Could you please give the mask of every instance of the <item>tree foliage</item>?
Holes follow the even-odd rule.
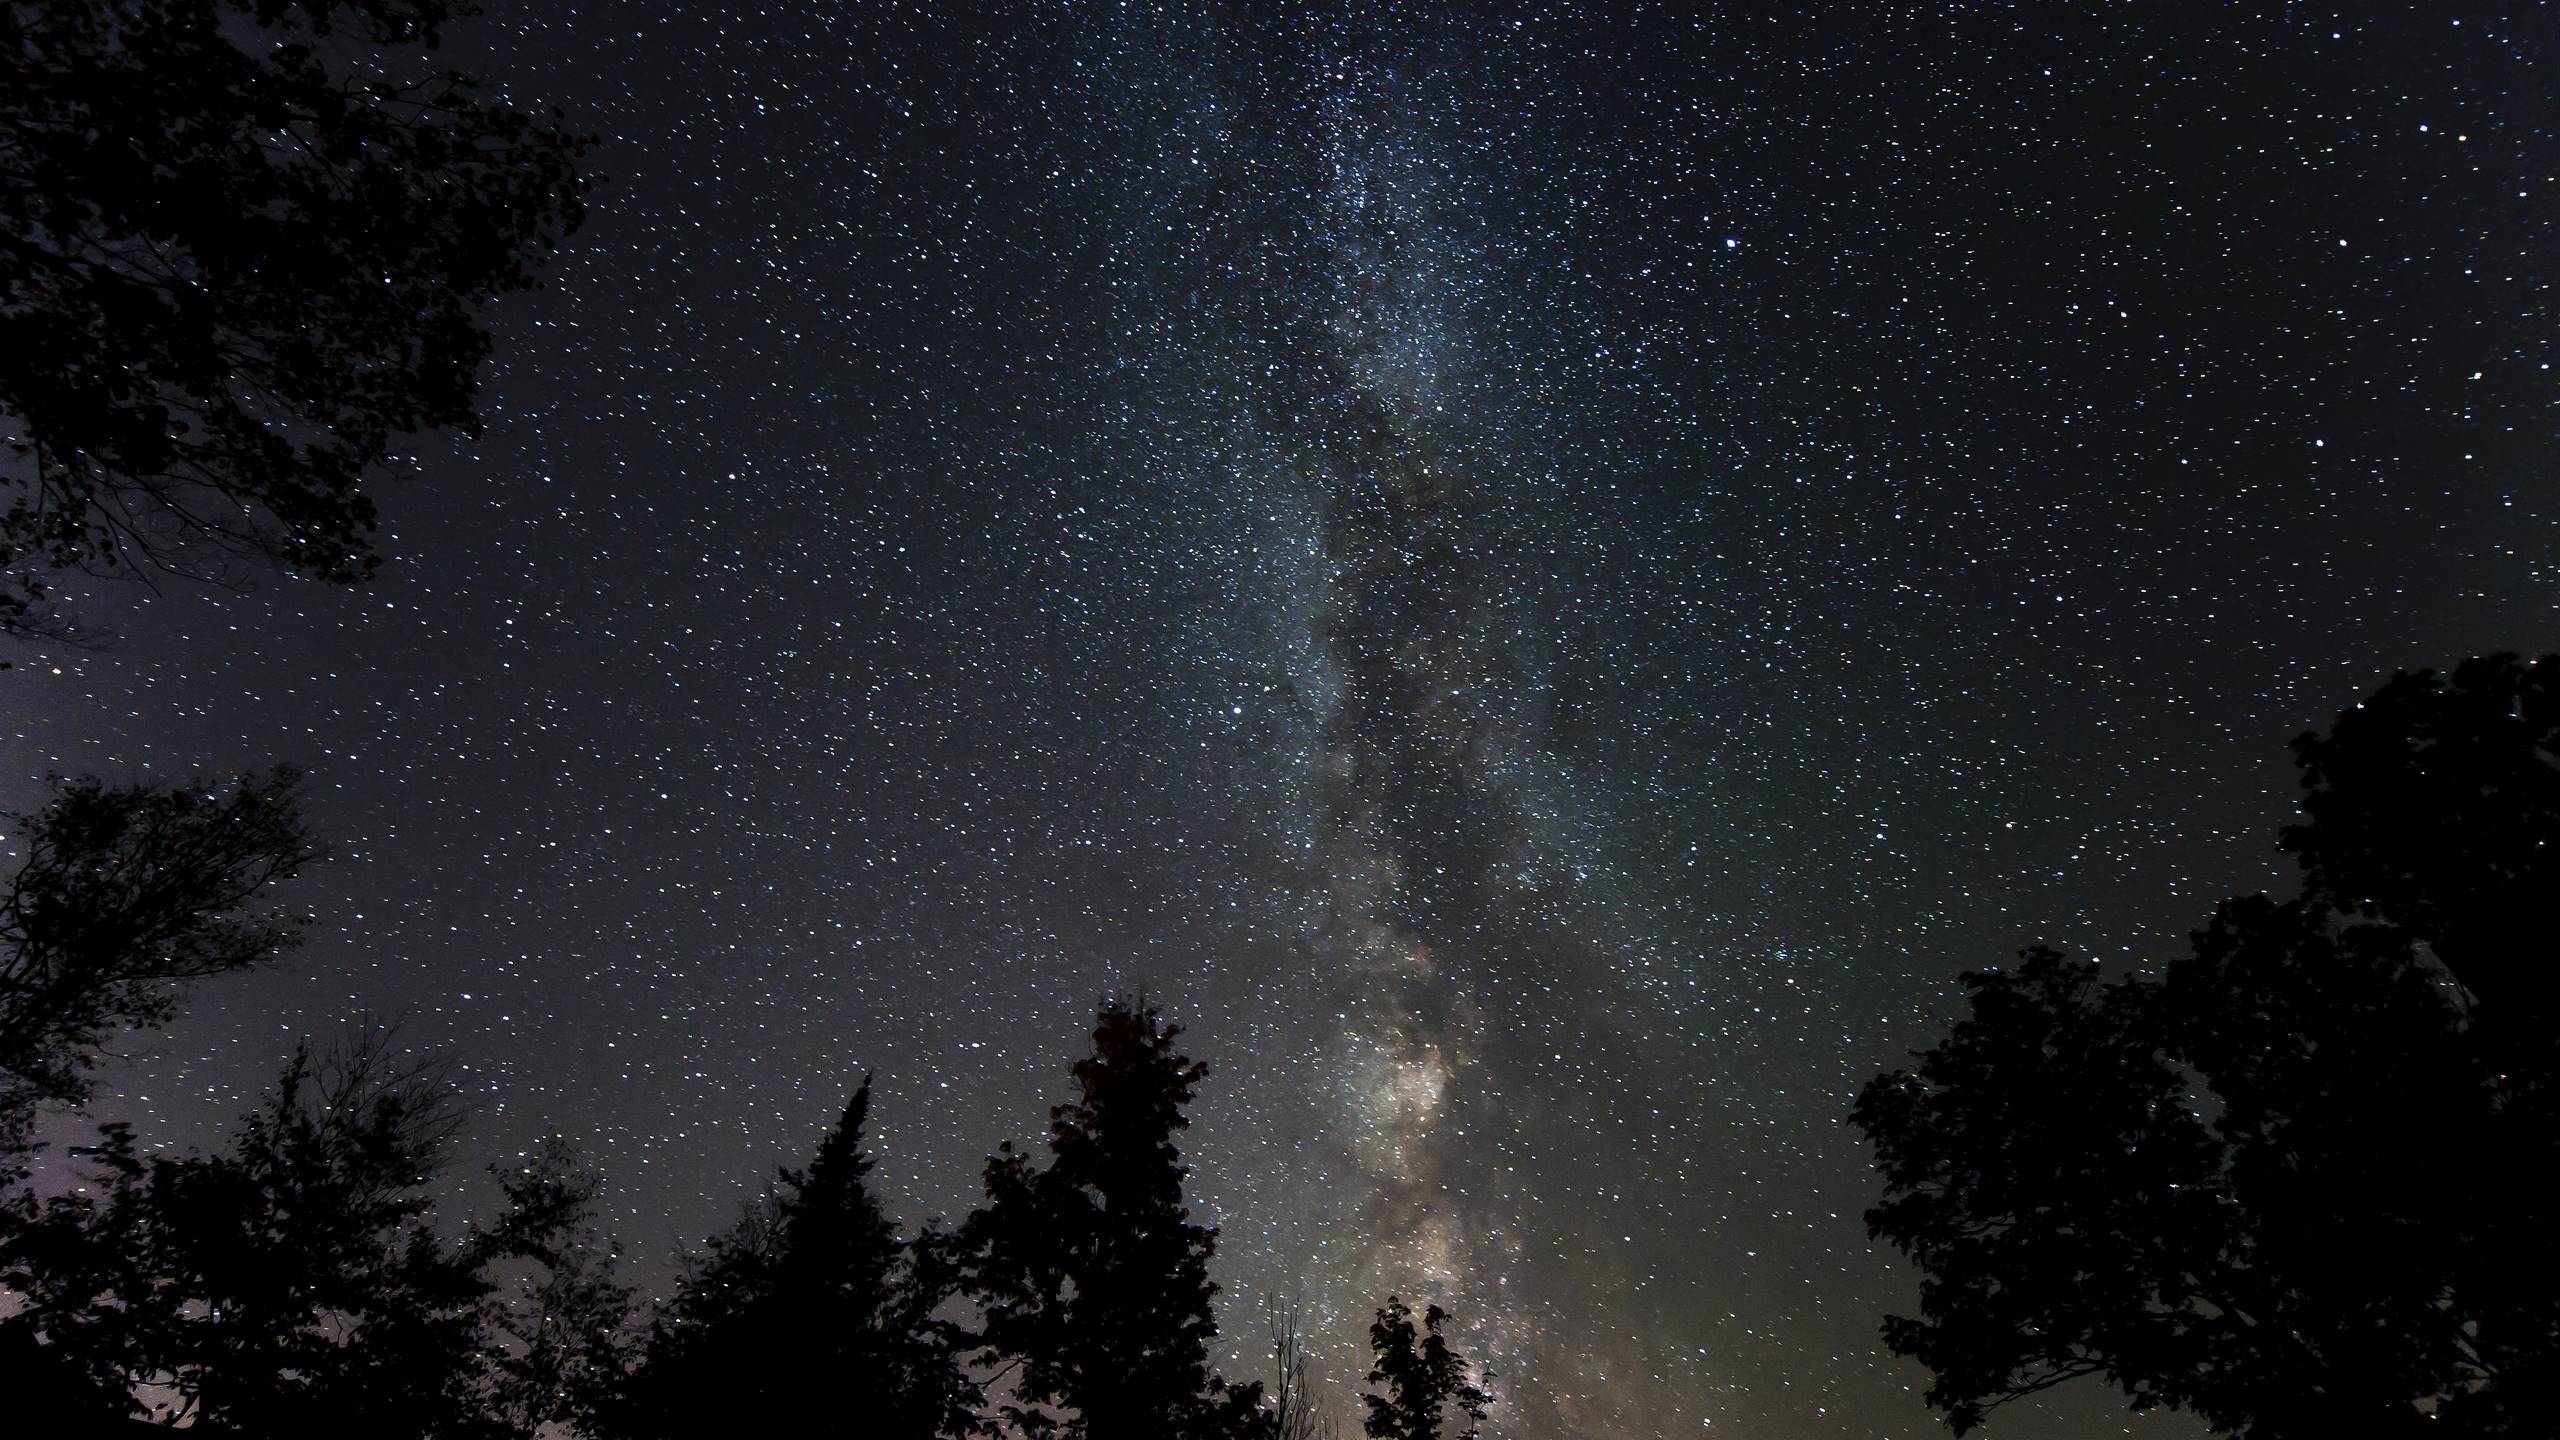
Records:
[[[1207,1347],[1216,1330],[1208,1269],[1216,1232],[1191,1222],[1183,1193],[1187,1170],[1175,1141],[1206,1066],[1179,1053],[1180,1029],[1143,1001],[1112,1000],[1101,1007],[1092,1032],[1092,1052],[1074,1066],[1078,1096],[1052,1111],[1046,1167],[1005,1145],[986,1170],[986,1202],[963,1231],[971,1253],[971,1289],[982,1310],[985,1351],[992,1362],[1016,1367],[1002,1417],[1021,1434],[1067,1440],[1182,1440],[1249,1433],[1263,1423],[1259,1385],[1230,1385],[1211,1372]]]
[[[634,1355],[635,1290],[620,1277],[621,1249],[593,1223],[601,1182],[577,1155],[555,1141],[519,1168],[499,1174],[505,1202],[499,1232],[506,1238],[490,1255],[512,1285],[494,1283],[481,1306],[485,1368],[483,1408],[498,1430],[508,1435],[595,1434],[600,1419],[620,1395]]]
[[[374,507],[361,485],[407,435],[447,427],[476,431],[476,372],[491,343],[479,313],[490,297],[529,286],[541,261],[582,218],[581,143],[550,122],[483,98],[473,78],[428,63],[441,25],[466,6],[451,0],[50,0],[0,5],[0,618],[0,628],[43,628],[48,571],[222,573],[243,560],[335,582],[360,580],[377,567]]]
[[[1143,1002],[1103,1005],[1073,1100],[1054,1109],[1046,1166],[1004,1149],[989,1166],[989,1202],[957,1233],[903,1233],[871,1190],[867,1076],[806,1168],[781,1170],[776,1185],[700,1253],[642,1332],[617,1247],[596,1229],[599,1179],[557,1144],[498,1171],[499,1210],[450,1239],[433,1212],[443,1157],[463,1118],[440,1066],[406,1060],[385,1031],[324,1055],[298,1049],[275,1088],[213,1154],[153,1153],[121,1122],[69,1154],[53,1185],[0,1184],[0,1405],[48,1435],[169,1427],[291,1440],[349,1433],[426,1440],[679,1440],[736,1429],[876,1435],[888,1440],[1323,1440],[1337,1432],[1315,1398],[1295,1310],[1273,1321],[1277,1398],[1211,1369],[1214,1232],[1189,1220],[1177,1134],[1204,1068],[1176,1048],[1180,1030]],[[1380,1313],[1373,1413],[1394,1416],[1396,1440],[1474,1440],[1487,1403],[1430,1309],[1419,1332],[1399,1300]]]
[[[1448,1341],[1443,1330],[1450,1317],[1438,1304],[1427,1307],[1418,1328],[1411,1307],[1393,1295],[1377,1313],[1369,1331],[1374,1360],[1366,1380],[1381,1390],[1365,1394],[1364,1434],[1374,1440],[1477,1440],[1491,1401],[1487,1393],[1470,1375],[1464,1358]]]
[[[528,1372],[493,1329],[500,1268],[516,1261],[552,1269],[586,1224],[593,1183],[548,1167],[509,1179],[505,1212],[453,1243],[437,1237],[428,1190],[461,1116],[437,1068],[403,1061],[380,1032],[327,1056],[298,1051],[267,1100],[244,1120],[226,1148],[212,1155],[147,1156],[120,1124],[82,1153],[93,1171],[89,1187],[40,1201],[18,1196],[14,1223],[0,1229],[0,1283],[19,1296],[19,1309],[0,1323],[0,1352],[77,1381],[56,1392],[56,1403],[105,1402],[160,1423],[263,1436],[495,1437],[522,1434],[575,1408],[526,1396],[519,1383]]]
[[[2219,1431],[2271,1440],[2323,1436],[2550,1434],[2560,1331],[2546,1173],[2560,1152],[2550,1104],[2549,1036],[2511,1023],[2535,999],[2527,973],[2551,945],[2535,928],[2559,753],[2547,741],[2550,662],[2499,657],[2464,665],[2449,688],[2432,676],[2402,677],[2331,730],[2296,742],[2310,798],[2285,843],[2307,860],[2300,899],[2234,898],[2159,973],[2104,980],[2095,965],[2036,948],[2013,970],[1967,974],[1971,1013],[1911,1069],[1874,1078],[1850,1116],[1873,1143],[1886,1194],[1867,1222],[1921,1267],[1920,1314],[1887,1319],[1888,1344],[1931,1369],[1930,1399],[1962,1434],[2006,1401],[2082,1376],[2103,1377],[2140,1408],[2191,1409]]]
[[[157,1026],[169,1019],[185,982],[240,969],[292,947],[301,935],[297,917],[251,907],[268,885],[291,876],[319,854],[300,815],[297,773],[281,768],[266,776],[244,775],[230,786],[108,786],[91,779],[64,784],[44,810],[17,821],[25,858],[0,895],[0,1116],[23,1116],[36,1103],[79,1103],[88,1093],[88,1072],[117,1028]]]
[[[2304,781],[2304,820],[2283,831],[2283,845],[2300,860],[2309,891],[2348,913],[2389,920],[2425,942],[2475,996],[2524,1023],[2548,1019],[2559,969],[2551,960],[2551,908],[2560,891],[2560,656],[2529,662],[2511,654],[2468,659],[2446,676],[2427,671],[2399,676],[2339,719],[2327,734],[2305,734],[2292,745]]]
[[[862,1433],[897,1440],[971,1434],[980,1393],[961,1367],[963,1331],[938,1313],[956,1281],[946,1239],[933,1233],[904,1239],[868,1188],[871,1159],[861,1149],[870,1091],[867,1077],[805,1171],[783,1170],[777,1189],[710,1245],[657,1318],[625,1401],[606,1418],[609,1432],[632,1437],[693,1437],[745,1422],[767,1429],[821,1433],[842,1430],[856,1413]]]

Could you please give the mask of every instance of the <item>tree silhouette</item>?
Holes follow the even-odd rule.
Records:
[[[934,1234],[905,1241],[867,1188],[871,1162],[861,1149],[870,1089],[867,1077],[805,1171],[783,1170],[777,1190],[710,1247],[653,1326],[643,1363],[606,1429],[634,1437],[694,1437],[746,1422],[759,1427],[838,1431],[856,1414],[862,1434],[905,1440],[969,1433],[981,1397],[960,1366],[962,1331],[937,1315],[955,1280],[945,1240]]]
[[[1887,1319],[1887,1343],[1932,1370],[1930,1399],[1962,1434],[2006,1401],[2085,1375],[2104,1378],[2140,1408],[2191,1409],[2219,1431],[2273,1440],[2315,1436],[2551,1434],[2560,1327],[2545,1182],[2556,1149],[2546,1063],[2486,1022],[2530,992],[2492,979],[2464,1006],[2435,935],[2528,939],[2540,857],[2506,858],[2496,845],[2536,833],[2499,809],[2539,805],[2507,735],[2514,706],[2434,703],[2424,677],[2396,682],[2325,736],[2296,743],[2316,802],[2287,843],[2321,855],[2301,900],[2231,899],[2160,973],[2103,981],[2095,965],[2037,948],[2014,971],[1967,974],[1971,1013],[1909,1070],[1876,1077],[1850,1115],[1874,1145],[1886,1192],[1867,1223],[1921,1266],[1920,1315]],[[2370,764],[2392,752],[2434,769],[2427,785],[2407,784],[2409,764]],[[2474,679],[2531,673],[2495,660],[2464,668]],[[2467,777],[2502,767],[2507,784],[2484,795]],[[2501,953],[2472,966],[2513,974],[2525,957]],[[2482,842],[2458,849],[2447,832],[2468,826]],[[2352,876],[2383,876],[2399,888],[2367,888]],[[2381,798],[2358,792],[2380,775]]]
[[[0,1160],[36,1103],[81,1103],[88,1094],[88,1074],[113,1030],[165,1023],[186,981],[244,968],[297,943],[300,921],[277,912],[253,913],[248,907],[272,882],[290,877],[318,854],[300,815],[296,772],[281,768],[267,776],[245,775],[226,790],[205,785],[108,787],[92,779],[65,784],[46,808],[17,822],[26,857],[0,897]]]
[[[580,144],[551,123],[481,99],[471,78],[424,63],[460,0],[54,0],[0,9],[0,490],[0,630],[47,628],[46,572],[219,574],[243,559],[335,582],[360,580],[377,566],[374,507],[359,487],[408,434],[446,427],[476,430],[476,371],[491,342],[478,314],[490,297],[529,286],[544,255],[581,220]]]
[[[453,1244],[439,1239],[431,1222],[428,1186],[461,1116],[436,1066],[404,1062],[379,1031],[324,1058],[299,1050],[266,1102],[245,1120],[226,1149],[210,1156],[145,1156],[125,1126],[107,1126],[101,1143],[82,1152],[95,1170],[89,1190],[19,1203],[24,1213],[0,1235],[0,1284],[20,1297],[20,1309],[0,1321],[0,1353],[61,1384],[59,1392],[11,1398],[56,1413],[104,1402],[160,1422],[269,1437],[340,1435],[467,1437],[522,1434],[493,1400],[508,1388],[503,1338],[489,1331],[496,1268],[512,1260],[551,1261],[585,1224],[592,1185],[541,1171],[509,1184],[507,1212]],[[112,1408],[85,1416],[95,1424],[117,1418]]]
[[[1375,1440],[1476,1440],[1491,1402],[1488,1395],[1469,1375],[1465,1361],[1442,1334],[1449,1315],[1438,1305],[1429,1306],[1418,1329],[1410,1306],[1392,1295],[1370,1326],[1369,1336],[1374,1358],[1367,1382],[1384,1390],[1365,1394],[1364,1434]]]
[[[2552,898],[2560,895],[2560,655],[2532,662],[2506,654],[2465,660],[2447,679],[2432,672],[2400,675],[2336,722],[2329,734],[2307,733],[2292,744],[2304,777],[2304,822],[2285,829],[2282,844],[2302,862],[2307,890],[2349,913],[2391,920],[2425,941],[2470,992],[2525,1024],[2549,1017],[2560,970],[2550,957]]]
[[[1312,1382],[1310,1360],[1306,1349],[1299,1304],[1294,1300],[1284,1307],[1272,1307],[1269,1313],[1274,1378],[1269,1393],[1267,1440],[1335,1440],[1339,1429],[1333,1417],[1318,1403]]]
[[[764,1413],[773,1402],[757,1344],[778,1261],[771,1195],[750,1204],[735,1224],[709,1240],[701,1254],[690,1257],[673,1296],[657,1308],[636,1370],[605,1413],[599,1432],[623,1440],[696,1434],[715,1412]],[[726,1405],[734,1385],[740,1391],[735,1407]]]
[[[484,1383],[486,1412],[505,1434],[530,1436],[554,1426],[573,1434],[591,1434],[620,1392],[633,1355],[634,1290],[619,1278],[620,1248],[589,1223],[600,1188],[600,1179],[573,1154],[554,1143],[521,1168],[499,1172],[506,1207],[496,1233],[504,1238],[492,1258],[515,1269],[513,1293],[494,1288],[481,1306],[489,1364]]]
[[[1231,1385],[1211,1373],[1206,1349],[1215,1332],[1208,1267],[1216,1232],[1192,1223],[1182,1195],[1187,1173],[1174,1139],[1189,1123],[1183,1111],[1207,1069],[1175,1048],[1181,1030],[1145,1002],[1114,999],[1101,1006],[1092,1033],[1092,1053],[1074,1066],[1078,1097],[1053,1109],[1045,1168],[1006,1144],[986,1167],[986,1202],[963,1230],[971,1255],[971,1289],[982,1310],[984,1347],[990,1361],[1012,1367],[1012,1394],[999,1409],[1007,1422],[1024,1435],[1075,1440],[1180,1440],[1254,1433],[1266,1424],[1258,1385]]]

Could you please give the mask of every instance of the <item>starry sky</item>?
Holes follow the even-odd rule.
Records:
[[[1144,986],[1213,1066],[1188,1143],[1238,1354],[1259,1352],[1267,1300],[1301,1299],[1337,1381],[1388,1291],[1443,1301],[1499,1376],[1496,1436],[1918,1437],[1941,1432],[1875,1330],[1911,1280],[1860,1227],[1874,1191],[1848,1100],[1957,1014],[1953,976],[2037,940],[2155,964],[2221,895],[2282,885],[2289,739],[2391,674],[2486,650],[2559,648],[2553,8],[2288,4],[1429,5],[1396,3],[513,5],[450,36],[459,61],[599,137],[593,216],[540,292],[497,309],[482,438],[428,437],[382,495],[394,564],[358,591],[273,578],[242,594],[88,586],[76,598],[112,646],[14,652],[0,796],[24,810],[49,772],[156,778],[297,761],[337,859],[296,886],[315,938],[288,966],[203,987],[178,1026],[134,1041],[99,1107],[185,1141],[243,1106],[296,1038],[370,1011],[459,1056],[478,1110],[463,1171],[564,1133],[605,1170],[615,1225],[648,1280],[821,1134],[869,1068],[882,1182],[906,1219],[964,1214],[992,1146],[1037,1135],[1102,992]],[[1994,1436],[2192,1435],[2070,1390],[1995,1423]]]

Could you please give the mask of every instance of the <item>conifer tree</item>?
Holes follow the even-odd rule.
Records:
[[[1385,1392],[1365,1394],[1364,1433],[1373,1440],[1477,1440],[1491,1399],[1469,1375],[1464,1359],[1442,1334],[1449,1316],[1439,1305],[1428,1306],[1418,1330],[1410,1306],[1392,1295],[1369,1329],[1375,1362],[1366,1379]]]
[[[1181,1030],[1144,1001],[1111,1000],[1101,1007],[1092,1034],[1092,1053],[1074,1066],[1077,1098],[1053,1110],[1045,1169],[1006,1144],[987,1166],[987,1203],[967,1224],[973,1291],[981,1307],[986,1359],[1014,1368],[1002,1416],[1020,1434],[1064,1440],[1183,1440],[1254,1433],[1265,1424],[1258,1385],[1231,1385],[1211,1373],[1207,1347],[1215,1332],[1208,1267],[1216,1232],[1192,1222],[1182,1194],[1187,1171],[1175,1141],[1205,1067],[1175,1048]]]
[[[980,1395],[960,1367],[961,1332],[936,1315],[953,1286],[946,1241],[932,1233],[905,1240],[867,1187],[872,1163],[861,1147],[871,1088],[867,1077],[806,1170],[783,1170],[777,1188],[712,1245],[659,1316],[629,1394],[605,1428],[638,1439],[708,1435],[740,1423],[834,1432],[858,1416],[860,1433],[890,1440],[923,1440],[970,1431]]]

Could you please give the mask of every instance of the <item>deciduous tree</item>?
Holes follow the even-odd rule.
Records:
[[[2307,860],[2302,897],[2231,899],[2160,972],[2104,980],[2095,965],[2036,948],[2014,969],[1965,975],[1971,1013],[1911,1068],[1872,1079],[1850,1117],[1874,1145],[1886,1192],[1867,1224],[1921,1267],[1920,1313],[1886,1321],[1888,1344],[1931,1369],[1930,1399],[1962,1434],[2007,1401],[2083,1376],[2101,1377],[2142,1408],[2190,1409],[2219,1431],[2252,1437],[2545,1435],[2560,1416],[2560,1310],[2547,1178],[2560,1150],[2550,1099],[2549,1036],[2512,1018],[2532,1011],[2552,944],[2544,910],[2553,751],[2542,689],[2555,667],[2502,658],[2464,665],[2453,684],[2407,676],[2297,748],[2312,798],[2285,842]]]
[[[374,506],[362,487],[418,431],[477,428],[476,372],[491,343],[481,312],[489,298],[530,285],[542,260],[582,218],[581,143],[552,121],[485,99],[476,80],[430,62],[442,25],[467,6],[457,0],[49,0],[0,6],[0,630],[48,626],[47,572],[231,574],[242,561],[341,583],[365,578],[378,565]]]
[[[0,1281],[20,1302],[0,1324],[0,1350],[53,1388],[11,1402],[58,1411],[110,1403],[90,1419],[105,1424],[119,1411],[213,1432],[265,1436],[506,1437],[563,1413],[495,1403],[509,1385],[505,1339],[489,1328],[498,1268],[516,1261],[555,1266],[567,1241],[585,1225],[593,1187],[567,1175],[539,1171],[510,1181],[505,1212],[449,1242],[432,1225],[430,1185],[461,1116],[437,1066],[402,1059],[388,1036],[378,1032],[324,1057],[299,1050],[272,1093],[216,1154],[146,1155],[120,1124],[82,1153],[93,1171],[88,1187],[49,1198],[0,1236]]]
[[[187,982],[247,967],[290,948],[301,936],[299,918],[255,905],[272,883],[291,877],[319,853],[300,814],[297,773],[280,768],[267,776],[245,775],[232,784],[108,786],[92,779],[65,783],[44,810],[20,818],[15,828],[24,859],[0,896],[0,1124],[40,1103],[79,1103],[88,1094],[88,1075],[114,1031],[165,1023]]]
[[[2476,997],[2523,1023],[2547,1022],[2560,986],[2560,960],[2552,955],[2553,915],[2560,898],[2560,655],[2532,661],[2505,654],[2465,660],[2446,676],[2430,671],[2398,676],[2323,732],[2306,733],[2292,744],[2304,783],[2303,820],[2283,831],[2283,845],[2301,862],[2307,892],[2348,913],[2389,920],[2423,940]]]

